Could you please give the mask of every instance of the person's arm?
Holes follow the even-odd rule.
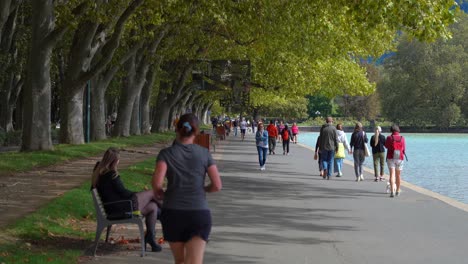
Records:
[[[134,192],[131,191],[125,188],[123,183],[119,175],[116,174],[112,176],[112,187],[116,193],[118,193],[121,198],[126,199],[130,199],[134,193]]]
[[[222,184],[218,169],[217,170],[217,166],[214,164],[210,166],[209,166],[207,171],[210,182],[207,186],[204,187],[205,191],[209,193],[216,192],[220,191],[222,188]]]
[[[350,145],[349,153],[352,153],[355,139],[355,134],[354,132],[351,136]]]
[[[156,163],[156,164],[152,180],[152,184],[154,195],[156,198],[162,200],[164,197],[164,191],[162,186],[163,184],[164,178],[166,174],[167,170],[167,163],[161,160]]]

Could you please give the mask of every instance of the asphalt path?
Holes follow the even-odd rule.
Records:
[[[213,227],[205,256],[205,263],[268,263],[301,264],[318,263],[337,264],[348,263],[352,264],[375,263],[383,264],[398,263],[428,264],[435,263],[468,264],[468,211],[465,205],[405,183],[400,196],[391,199],[385,191],[386,182],[373,182],[373,176],[368,169],[363,182],[355,182],[353,167],[346,163],[343,177],[324,180],[319,176],[317,161],[313,160],[313,151],[305,146],[292,144],[290,155],[282,155],[281,144],[277,145],[277,154],[268,156],[265,171],[260,171],[253,135],[248,135],[246,140],[231,136],[217,146],[215,156],[223,181],[222,192],[207,195],[213,218]],[[143,258],[139,257],[138,246],[133,250],[105,250],[106,246],[100,246],[97,257],[86,262],[93,263],[173,263],[169,247],[164,243],[162,253],[149,253]],[[133,226],[114,232],[112,236],[120,236],[119,232],[138,234]]]

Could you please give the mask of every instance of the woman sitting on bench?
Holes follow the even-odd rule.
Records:
[[[124,203],[117,203],[105,205],[105,210],[108,215],[113,215],[118,217],[125,218],[125,215],[133,213],[132,211],[139,210],[141,214],[145,217],[146,230],[147,230],[145,237],[145,244],[148,243],[151,247],[153,252],[158,252],[162,250],[161,246],[156,243],[155,238],[156,233],[155,228],[159,213],[158,203],[154,196],[153,191],[149,190],[135,193],[125,188],[117,171],[117,166],[119,162],[119,150],[111,147],[105,153],[101,161],[96,163],[93,171],[92,180],[92,188],[96,188],[104,204],[125,200],[131,200],[134,208],[128,208],[128,204]]]

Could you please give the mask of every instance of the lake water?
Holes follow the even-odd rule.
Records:
[[[464,134],[408,134],[402,133],[406,141],[406,153],[409,160],[405,162],[402,174],[403,180],[427,189],[452,198],[464,203],[468,203],[468,135]],[[299,142],[315,148],[318,133],[301,133],[299,136]],[[373,164],[372,157],[367,157],[364,165],[373,170]],[[347,155],[346,159],[353,161],[352,155]],[[349,143],[351,133],[346,133]],[[385,174],[389,174],[387,166],[385,166]],[[369,139],[374,134],[368,133],[367,135]]]

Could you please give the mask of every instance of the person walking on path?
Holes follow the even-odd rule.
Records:
[[[236,118],[233,122],[234,132],[234,136],[237,137],[238,131],[239,120],[237,119]]]
[[[297,122],[294,122],[291,128],[292,136],[292,140],[293,144],[297,144],[297,138],[299,133],[299,129],[296,123]]]
[[[110,147],[104,154],[102,160],[95,165],[92,176],[92,188],[96,188],[103,202],[106,213],[110,216],[117,218],[125,218],[128,213],[134,213],[137,209],[145,218],[146,231],[145,240],[145,245],[148,244],[151,246],[153,252],[159,252],[163,249],[155,242],[156,231],[155,227],[159,212],[160,202],[155,197],[152,190],[143,191],[135,193],[125,188],[118,173],[117,168],[120,158],[118,149]],[[117,202],[124,200],[132,200],[132,205],[125,203]]]
[[[268,134],[268,138],[269,154],[275,154],[276,142],[276,140],[278,136],[278,131],[276,126],[275,125],[273,120],[270,120],[270,122],[267,128]]]
[[[284,129],[283,129],[281,134],[283,150],[283,155],[289,155],[289,144],[291,140],[291,135],[292,135],[291,131],[288,127],[288,125],[285,125]]]
[[[264,127],[263,123],[259,122],[255,138],[256,139],[256,143],[258,154],[260,169],[261,170],[266,170],[265,165],[267,156],[268,148],[268,133],[264,128]]]
[[[344,131],[343,132],[343,128],[342,124],[337,124],[337,135],[338,149],[335,155],[334,170],[335,173],[337,173],[336,177],[340,177],[343,176],[342,169],[343,163],[345,156],[345,150],[349,150],[350,149],[346,135]]]
[[[240,122],[241,138],[243,142],[245,138],[245,135],[247,127],[247,121],[246,123],[245,118],[242,118],[242,121]]]
[[[324,174],[322,160],[322,156],[320,152],[319,145],[320,140],[320,136],[318,136],[316,142],[315,149],[314,160],[317,160],[318,162],[319,170],[321,178],[322,176],[325,179],[326,176]]]
[[[384,171],[385,149],[385,137],[381,133],[382,130],[380,126],[375,127],[375,132],[373,136],[371,137],[370,142],[371,147],[373,156],[374,174],[375,178],[374,181],[376,182],[385,180],[384,179]],[[380,171],[379,169],[380,166]]]
[[[390,182],[391,190],[390,197],[399,196],[400,194],[401,172],[403,170],[403,166],[406,148],[405,140],[403,136],[400,135],[400,128],[395,123],[391,128],[392,134],[386,138],[385,145],[387,149],[387,163],[390,173]],[[392,187],[396,185],[396,190]]]
[[[337,134],[337,130],[333,125],[333,121],[332,117],[326,117],[326,124],[321,127],[320,133],[320,137],[319,148],[322,155],[322,160],[324,172],[324,176],[329,180],[333,168],[334,156],[336,151],[338,147]]]
[[[354,167],[356,179],[356,181],[364,181],[363,172],[363,164],[365,160],[365,144],[369,141],[366,134],[363,130],[362,125],[359,121],[358,123],[356,123],[354,131],[351,137],[349,154],[353,154],[354,163]]]
[[[278,141],[279,141],[283,140],[281,138],[282,132],[285,126],[284,125],[283,121],[280,121],[278,125],[277,124],[278,136]]]
[[[216,164],[208,150],[194,143],[194,139],[199,132],[198,118],[194,114],[189,113],[181,116],[176,132],[176,141],[172,146],[161,150],[158,156],[152,182],[153,189],[155,196],[164,199],[161,217],[164,239],[169,242],[175,263],[203,263],[204,253],[212,226],[211,213],[206,200],[206,193],[221,191],[222,185]],[[163,190],[163,183],[165,176],[167,180],[167,188]],[[206,173],[211,181],[205,186]]]

